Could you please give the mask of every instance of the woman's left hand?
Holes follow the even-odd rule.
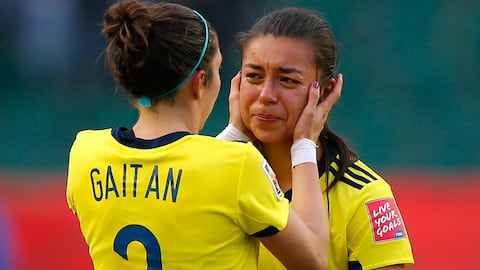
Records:
[[[338,74],[336,79],[332,79],[333,87],[328,93],[321,97],[320,96],[320,87],[317,82],[312,83],[309,90],[309,94],[307,103],[298,120],[294,131],[293,142],[299,139],[306,138],[316,142],[326,122],[329,113],[340,97],[343,85],[343,74]]]

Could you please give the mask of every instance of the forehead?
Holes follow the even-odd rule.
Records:
[[[302,70],[306,72],[310,71],[310,70],[314,72],[316,68],[314,58],[314,49],[312,43],[307,40],[285,37],[275,37],[272,35],[261,35],[250,40],[243,50],[242,59],[242,64],[252,64],[260,66],[263,68],[293,68]]]

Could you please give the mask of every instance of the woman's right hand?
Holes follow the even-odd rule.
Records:
[[[325,125],[329,113],[340,97],[343,85],[343,75],[339,74],[335,79],[331,78],[332,88],[330,89],[325,89],[324,95],[320,98],[320,86],[316,88],[314,84],[315,82],[311,84],[307,103],[298,120],[294,130],[293,142],[299,139],[306,138],[312,140],[313,142],[317,142],[319,136]]]
[[[233,125],[242,132],[242,133],[250,138],[250,141],[256,141],[255,137],[251,131],[246,127],[242,120],[240,112],[239,95],[240,91],[241,73],[239,72],[232,78],[231,82],[229,98],[229,124]]]

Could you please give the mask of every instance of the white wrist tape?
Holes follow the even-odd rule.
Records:
[[[232,124],[228,124],[226,128],[216,136],[216,138],[229,141],[240,141],[245,142],[249,141],[249,137],[247,136],[241,131]]]
[[[291,147],[291,156],[292,168],[300,164],[305,163],[312,163],[317,164],[316,150],[317,146],[313,141],[309,139],[303,138],[304,139],[297,140]]]

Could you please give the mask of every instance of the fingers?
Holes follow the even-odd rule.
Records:
[[[239,71],[231,80],[230,89],[229,99],[231,103],[232,99],[237,99],[239,94],[240,84],[240,82],[241,76]]]
[[[323,101],[318,105],[325,109],[326,109],[327,112],[331,110],[331,109],[336,103],[339,99],[340,98],[343,85],[343,74],[340,74],[336,77],[334,85],[331,91],[324,97]]]
[[[307,103],[304,108],[302,114],[313,114],[319,101],[320,97],[320,87],[319,82],[315,81],[310,85],[308,96]]]
[[[318,82],[314,82],[310,87],[307,103],[302,112],[297,122],[294,132],[294,140],[301,138],[308,138],[315,141],[323,129],[329,114],[329,113],[340,97],[343,85],[343,75],[339,74],[336,79],[332,79],[332,89],[323,96],[321,102],[319,102],[320,98],[319,87]]]
[[[315,122],[316,116],[318,109],[317,105],[320,98],[320,92],[319,83],[315,81],[311,84],[309,89],[307,103],[303,109],[298,119],[295,127],[293,136],[294,142],[298,139],[305,138],[315,141],[318,134]]]
[[[239,119],[239,101],[240,81],[240,72],[239,72],[232,78],[230,86],[229,101],[230,120],[234,122],[234,123],[238,121]]]
[[[246,127],[241,118],[240,107],[240,103],[239,99],[240,93],[241,75],[239,71],[232,79],[231,81],[229,99],[229,124],[231,124],[243,133],[249,137],[251,141],[255,141],[253,134]]]
[[[315,108],[316,104],[318,104],[318,102],[320,98],[320,86],[319,82],[316,81],[312,83],[309,90],[309,94],[307,104],[307,106],[314,108]]]

